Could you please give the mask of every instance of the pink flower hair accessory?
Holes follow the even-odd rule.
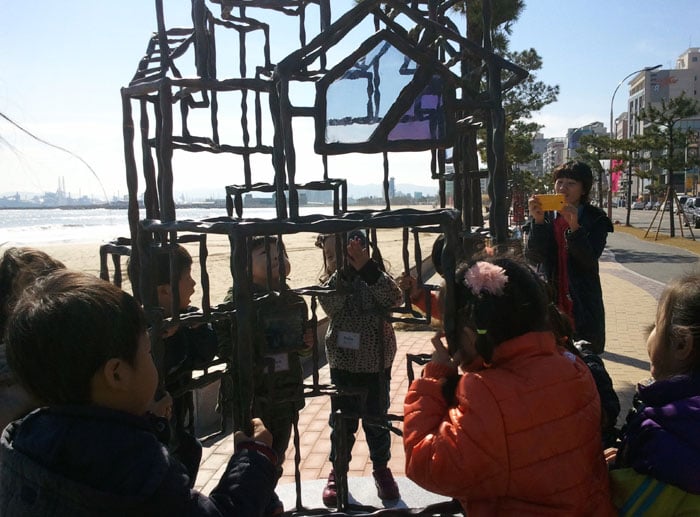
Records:
[[[492,295],[501,295],[508,280],[508,278],[503,268],[489,262],[478,261],[465,272],[464,279],[464,285],[468,287],[475,296],[479,296],[482,292],[486,292]]]

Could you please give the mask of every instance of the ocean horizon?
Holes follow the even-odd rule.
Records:
[[[58,208],[45,208],[31,209],[0,209],[0,246],[28,246],[46,244],[59,244],[95,242],[104,243],[112,241],[119,237],[130,237],[127,210],[120,208],[78,208],[74,209]],[[227,215],[226,209],[220,208],[177,208],[177,219],[182,220],[200,220]],[[244,208],[244,217],[249,218],[272,219],[276,216],[275,209],[271,207],[263,208]],[[321,214],[330,216],[333,212],[333,206],[300,206],[300,215]],[[145,210],[140,212],[145,218]]]

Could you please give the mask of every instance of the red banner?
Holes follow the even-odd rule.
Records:
[[[613,193],[617,193],[620,192],[620,182],[622,178],[623,172],[625,166],[625,162],[621,160],[611,160],[612,179],[612,183],[611,188]]]

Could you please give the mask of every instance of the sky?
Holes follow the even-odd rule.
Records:
[[[123,196],[126,192],[123,151],[120,88],[127,85],[146,49],[151,33],[156,30],[155,3],[149,0],[121,0],[115,3],[90,0],[16,2],[12,0],[0,0],[0,111],[39,138],[78,155],[94,172],[68,153],[43,145],[0,118],[0,193],[56,191],[60,176],[71,195]],[[536,76],[545,83],[560,86],[559,100],[533,116],[546,137],[564,137],[566,130],[601,120],[608,127],[611,97],[617,85],[628,74],[646,66],[674,67],[676,58],[689,47],[700,46],[700,3],[695,0],[671,0],[663,3],[634,0],[525,0],[527,6],[511,32],[511,50],[536,49],[545,63]],[[243,182],[222,157],[203,157],[200,152],[176,162],[175,191],[182,193],[210,191],[210,195],[222,197],[224,185]],[[351,184],[381,183],[381,155],[351,155],[330,160],[332,177],[346,177]],[[391,173],[398,183],[431,184],[427,159],[403,154],[391,161]],[[300,126],[296,137],[299,148],[299,182],[321,178],[320,162],[303,143],[310,141],[311,125]],[[273,60],[286,54],[298,31],[279,14],[272,42]],[[166,0],[166,26],[189,26],[190,0]],[[626,90],[623,84],[615,97],[614,116],[625,110]],[[370,28],[363,26],[356,30],[345,47],[351,51]],[[352,0],[332,0],[334,17],[352,5]],[[266,175],[259,181],[271,181]]]

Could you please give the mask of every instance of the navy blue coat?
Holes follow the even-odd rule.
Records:
[[[605,247],[608,233],[614,230],[611,221],[602,210],[589,204],[584,204],[580,206],[579,219],[580,228],[576,231],[567,233],[566,238],[568,249],[568,274],[569,292],[572,299],[575,324],[574,341],[583,340],[591,342],[591,352],[603,353],[605,342],[605,317],[598,261]],[[553,288],[555,301],[558,291],[557,244],[554,235],[554,227],[552,213],[546,213],[544,224],[536,224],[531,220],[527,248],[527,255],[530,260],[540,266],[549,283]]]
[[[190,481],[185,469],[160,442],[151,420],[100,407],[77,406],[54,408],[42,408],[11,424],[4,430],[0,443],[0,514],[5,517],[34,516],[68,517],[89,516],[251,516],[260,515],[270,500],[276,480],[274,465],[259,452],[244,450],[233,456],[219,482],[209,496],[190,489]]]

